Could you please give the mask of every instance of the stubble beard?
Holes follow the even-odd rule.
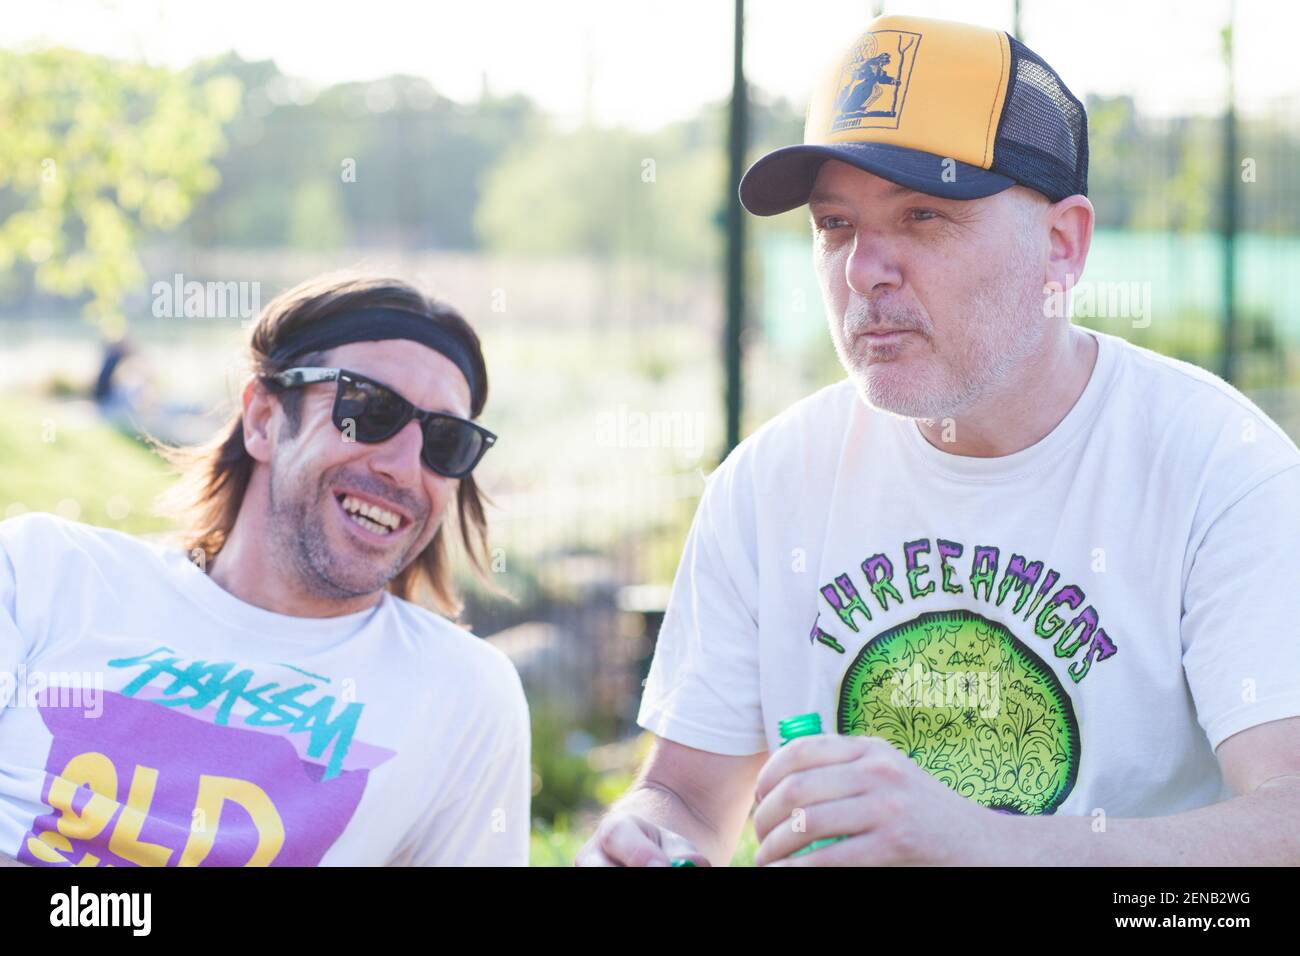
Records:
[[[837,354],[864,403],[899,417],[934,421],[958,417],[966,410],[981,403],[1023,373],[1027,360],[1040,348],[1045,322],[1033,322],[1035,303],[1025,284],[1026,257],[1019,249],[1005,273],[974,289],[968,306],[972,317],[963,342],[945,341],[942,354],[936,348],[933,325],[924,314],[905,308],[883,313],[881,326],[888,329],[903,328],[918,332],[897,349],[900,358],[882,358],[869,361],[867,351],[851,351],[850,338],[869,324],[868,315],[879,315],[882,310],[857,297],[849,305],[839,334],[834,337]],[[1006,289],[1021,289],[1021,293],[1008,302]],[[904,361],[910,366],[906,370],[893,364]]]
[[[293,568],[304,590],[317,597],[329,600],[347,600],[372,594],[384,588],[407,564],[407,555],[403,554],[388,568],[374,567],[360,552],[353,560],[355,564],[351,573],[329,542],[324,511],[333,505],[326,493],[323,475],[314,496],[285,487],[276,480],[277,469],[273,469],[268,492],[268,510],[269,538],[281,566]]]

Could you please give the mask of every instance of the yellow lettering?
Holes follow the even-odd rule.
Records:
[[[70,759],[61,774],[51,782],[48,799],[52,808],[60,811],[57,827],[61,834],[76,840],[92,840],[104,830],[117,808],[117,775],[113,763],[106,755],[95,752],[86,752]],[[88,786],[94,792],[79,814],[73,808],[73,802],[82,786]]]
[[[245,866],[268,866],[279,853],[284,843],[285,833],[281,817],[267,794],[259,787],[251,782],[228,777],[201,775],[195,809],[214,824],[201,829],[192,826],[190,836],[178,862],[178,866],[197,866],[206,858],[213,848],[220,825],[222,807],[226,801],[237,803],[249,814],[258,834],[258,844]]]
[[[124,806],[110,837],[109,848],[114,854],[141,866],[166,866],[173,851],[165,846],[140,841],[139,836],[147,817],[155,790],[158,773],[156,769],[137,764],[134,772],[126,806]]]
[[[70,862],[58,850],[71,853],[72,845],[66,837],[54,831],[45,831],[36,838],[28,838],[27,843],[27,848],[30,854],[43,862],[54,864]]]

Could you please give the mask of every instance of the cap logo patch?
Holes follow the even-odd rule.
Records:
[[[833,106],[831,132],[867,127],[898,128],[913,64],[921,37],[919,33],[895,30],[884,30],[865,34],[858,46],[847,54],[840,73]]]

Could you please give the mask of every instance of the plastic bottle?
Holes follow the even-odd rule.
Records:
[[[797,738],[822,734],[820,714],[815,712],[793,716],[779,722],[778,728],[782,741],[780,746],[784,746]],[[844,839],[844,835],[817,840],[792,854],[792,856],[800,856]]]

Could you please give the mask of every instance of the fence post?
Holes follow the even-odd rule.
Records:
[[[739,443],[742,399],[742,363],[741,340],[744,310],[744,224],[743,213],[738,194],[738,185],[744,170],[747,135],[748,102],[743,60],[744,0],[735,0],[733,86],[730,109],[729,140],[730,167],[728,180],[726,266],[726,318],[724,340],[726,423],[726,449],[727,453]]]
[[[1227,99],[1224,121],[1223,183],[1222,200],[1223,205],[1222,224],[1223,252],[1222,281],[1222,378],[1231,383],[1235,377],[1237,344],[1235,307],[1236,247],[1235,239],[1238,226],[1238,189],[1237,132],[1233,59],[1235,3],[1230,0],[1227,26],[1222,30],[1223,54],[1227,77]]]

